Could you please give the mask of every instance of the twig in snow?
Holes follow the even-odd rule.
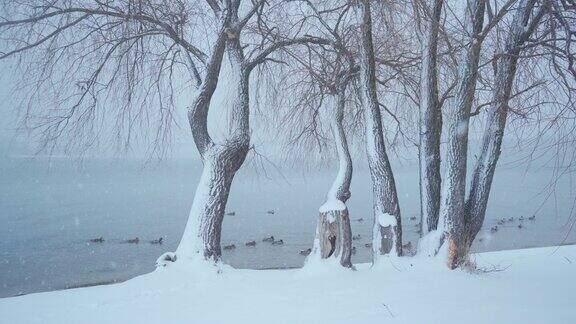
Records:
[[[393,313],[391,311],[389,307],[384,303],[381,304],[386,308],[386,309],[389,313],[392,318],[393,318],[395,317]]]

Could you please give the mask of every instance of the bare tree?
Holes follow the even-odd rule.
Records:
[[[320,207],[315,240],[308,260],[326,259],[330,258],[338,260],[342,266],[351,268],[352,236],[348,209],[345,202],[351,197],[350,187],[353,167],[344,122],[345,111],[348,102],[348,89],[352,79],[358,72],[354,62],[354,56],[348,47],[354,33],[349,21],[351,5],[344,3],[319,3],[303,0],[302,3],[312,12],[310,16],[311,24],[319,23],[315,28],[322,38],[329,40],[331,46],[321,47],[306,47],[286,49],[287,61],[293,67],[286,78],[290,82],[283,82],[293,95],[287,111],[281,117],[285,129],[290,135],[288,139],[289,145],[307,153],[312,149],[324,150],[330,142],[335,148],[338,164],[338,172],[330,189],[327,194],[325,203]],[[332,136],[326,135],[324,128],[328,129]]]
[[[422,63],[420,84],[419,123],[419,162],[421,222],[421,230],[422,236],[437,229],[440,204],[441,177],[440,172],[440,141],[442,130],[442,116],[438,85],[438,42],[443,0],[431,0],[423,3],[425,20],[422,38]]]
[[[523,56],[541,56],[546,60],[558,63],[562,61],[566,62],[567,69],[555,69],[560,79],[565,80],[564,86],[568,87],[568,91],[572,92],[569,80],[574,80],[576,74],[574,70],[570,71],[570,62],[574,54],[566,50],[565,43],[569,49],[574,33],[574,25],[572,21],[575,7],[555,1],[524,0],[519,2],[514,10],[514,15],[509,26],[505,31],[502,43],[498,45],[493,64],[495,71],[491,101],[486,104],[487,108],[486,112],[487,118],[481,147],[473,173],[468,197],[466,203],[467,245],[468,249],[481,228],[484,220],[492,183],[496,167],[501,154],[501,149],[509,112],[511,109],[509,103],[512,98],[520,93],[512,94],[519,63]],[[533,81],[522,92],[530,90],[541,84]],[[546,47],[552,51],[538,54],[537,48]]]
[[[402,255],[402,233],[400,211],[394,177],[387,154],[383,134],[382,121],[376,89],[375,59],[372,32],[371,4],[369,0],[359,0],[356,6],[360,26],[359,31],[360,46],[358,58],[360,70],[359,96],[364,107],[364,122],[366,142],[366,147],[372,182],[375,220],[373,234],[373,243],[374,256],[377,260],[379,255],[385,254]]]
[[[155,91],[162,122],[157,132],[162,135],[159,140],[168,138],[174,103],[173,83],[177,67],[183,66],[196,89],[188,113],[188,118],[193,138],[204,165],[184,234],[176,254],[166,254],[160,260],[197,259],[219,262],[221,254],[220,238],[225,206],[234,175],[243,163],[250,147],[249,104],[249,81],[251,73],[257,65],[267,62],[271,54],[284,47],[299,44],[324,42],[314,37],[272,32],[276,29],[265,22],[264,8],[278,8],[273,6],[265,6],[265,1],[244,2],[240,0],[210,0],[165,2],[152,0],[70,1],[32,0],[4,4],[7,15],[0,24],[2,33],[13,47],[2,52],[2,59],[17,56],[31,59],[23,64],[33,72],[28,76],[38,78],[32,85],[33,93],[41,93],[43,89],[54,88],[53,76],[61,76],[56,88],[69,89],[60,101],[52,99],[60,105],[59,109],[50,110],[35,120],[29,112],[24,117],[43,132],[46,144],[55,141],[70,127],[82,130],[87,123],[93,123],[95,112],[108,108],[101,99],[117,95],[116,86],[127,80],[121,97],[124,103],[119,113],[131,122],[151,117],[143,113],[150,104],[150,93]],[[213,96],[223,78],[225,82],[224,108],[230,121],[224,138],[214,138],[208,128],[208,112],[212,108]],[[251,38],[260,41],[241,43],[241,32],[247,30],[251,32]],[[201,23],[209,29],[206,34],[198,33],[197,23]],[[144,67],[159,66],[151,78]],[[142,110],[129,114],[131,107],[142,104]],[[257,17],[254,27],[247,28],[253,17]],[[166,104],[164,95],[167,88],[170,99]],[[148,87],[142,88],[142,79],[148,80]],[[53,71],[62,66],[64,71],[58,74]],[[249,56],[244,55],[247,48],[251,50]],[[143,99],[137,102],[137,93]],[[164,78],[168,82],[162,87]]]
[[[508,103],[511,97],[514,80],[521,51],[524,46],[538,26],[546,11],[546,3],[538,8],[536,0],[525,0],[518,3],[509,29],[506,34],[504,42],[495,57],[495,76],[492,101],[487,111],[487,120],[480,152],[476,165],[473,171],[469,194],[466,203],[465,221],[467,225],[466,242],[468,249],[482,226],[484,219],[493,177],[500,154],[507,117]]]

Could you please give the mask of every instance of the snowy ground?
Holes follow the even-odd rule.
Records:
[[[195,271],[187,267],[173,265],[119,284],[35,294],[11,298],[0,299],[0,323],[244,323],[541,323],[576,323],[576,246],[557,247],[542,248],[484,253],[475,255],[476,262],[485,267],[502,269],[502,271],[478,274],[461,271],[449,271],[435,260],[424,258],[388,259],[376,267],[360,265],[358,271],[335,271],[320,266],[296,270],[236,270],[225,267],[221,273]]]

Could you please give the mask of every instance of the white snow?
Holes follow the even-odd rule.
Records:
[[[396,226],[397,224],[396,219],[393,215],[386,213],[380,213],[378,216],[378,223],[383,227]]]
[[[328,199],[319,209],[319,213],[323,213],[331,211],[339,211],[344,210],[346,209],[346,205],[341,201],[337,199],[333,198],[332,199]]]
[[[219,271],[198,270],[185,262],[176,262],[153,272],[119,284],[42,293],[10,298],[0,299],[1,322],[14,324],[25,323],[99,323],[332,323],[573,323],[576,316],[576,246],[554,247],[484,253],[475,256],[476,262],[483,267],[503,270],[489,273],[471,273],[459,270],[448,271],[441,259],[424,257],[388,258],[389,262],[380,262],[377,266],[357,265],[358,271],[348,271],[327,263],[309,268],[290,270],[238,270],[225,266]]]

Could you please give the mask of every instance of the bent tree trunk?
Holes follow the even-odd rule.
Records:
[[[493,88],[492,102],[489,109],[480,152],[472,176],[470,191],[466,204],[467,242],[470,247],[483,224],[492,183],[496,168],[501,152],[501,148],[507,119],[508,105],[510,99],[520,53],[522,47],[538,24],[543,14],[543,9],[536,13],[530,22],[530,17],[536,1],[524,0],[518,4],[510,29],[507,34],[501,52],[497,54],[496,73]]]
[[[327,200],[324,205],[320,207],[315,243],[312,257],[316,257],[319,255],[321,259],[334,258],[338,258],[341,265],[345,267],[352,267],[351,259],[352,239],[351,229],[348,209],[345,203],[351,197],[350,186],[353,169],[351,159],[343,125],[343,121],[345,104],[345,87],[342,87],[337,95],[337,101],[335,109],[330,109],[328,114],[334,139],[339,162],[339,166],[338,173],[327,195]]]
[[[243,163],[249,150],[250,135],[249,130],[249,72],[245,67],[243,53],[237,37],[232,34],[223,32],[214,49],[208,75],[196,99],[193,107],[189,112],[189,119],[195,143],[201,155],[203,164],[203,172],[196,191],[189,217],[182,239],[176,253],[178,259],[185,258],[195,258],[200,254],[206,261],[219,262],[221,255],[220,238],[225,209],[230,189],[234,176]],[[230,107],[225,107],[230,115],[229,131],[226,139],[217,143],[212,140],[208,132],[207,121],[208,110],[212,96],[215,90],[222,64],[227,68],[225,96],[229,96],[224,102]]]
[[[421,224],[421,235],[425,235],[429,232],[437,229],[440,205],[441,176],[440,171],[440,144],[442,125],[442,117],[438,91],[437,54],[439,26],[443,0],[429,0],[426,5],[430,4],[426,9],[427,22],[425,32],[422,38],[422,70],[420,82],[419,133],[419,161]]]
[[[361,20],[360,36],[361,40],[360,53],[360,98],[364,107],[365,130],[368,162],[372,179],[374,211],[375,220],[373,231],[373,250],[375,259],[384,254],[402,255],[402,234],[400,212],[394,177],[386,151],[384,142],[380,109],[376,92],[375,62],[373,49],[372,30],[371,9],[369,0],[358,1],[359,16]]]
[[[467,33],[469,45],[464,54],[459,73],[459,81],[456,102],[451,112],[448,135],[446,167],[442,190],[443,197],[441,202],[440,217],[444,232],[444,242],[448,250],[448,257],[447,264],[449,268],[453,269],[460,265],[468,253],[465,232],[465,195],[468,142],[468,131],[471,108],[475,94],[481,45],[480,35],[483,29],[483,24],[485,8],[485,0],[473,0],[468,3],[465,29]]]

